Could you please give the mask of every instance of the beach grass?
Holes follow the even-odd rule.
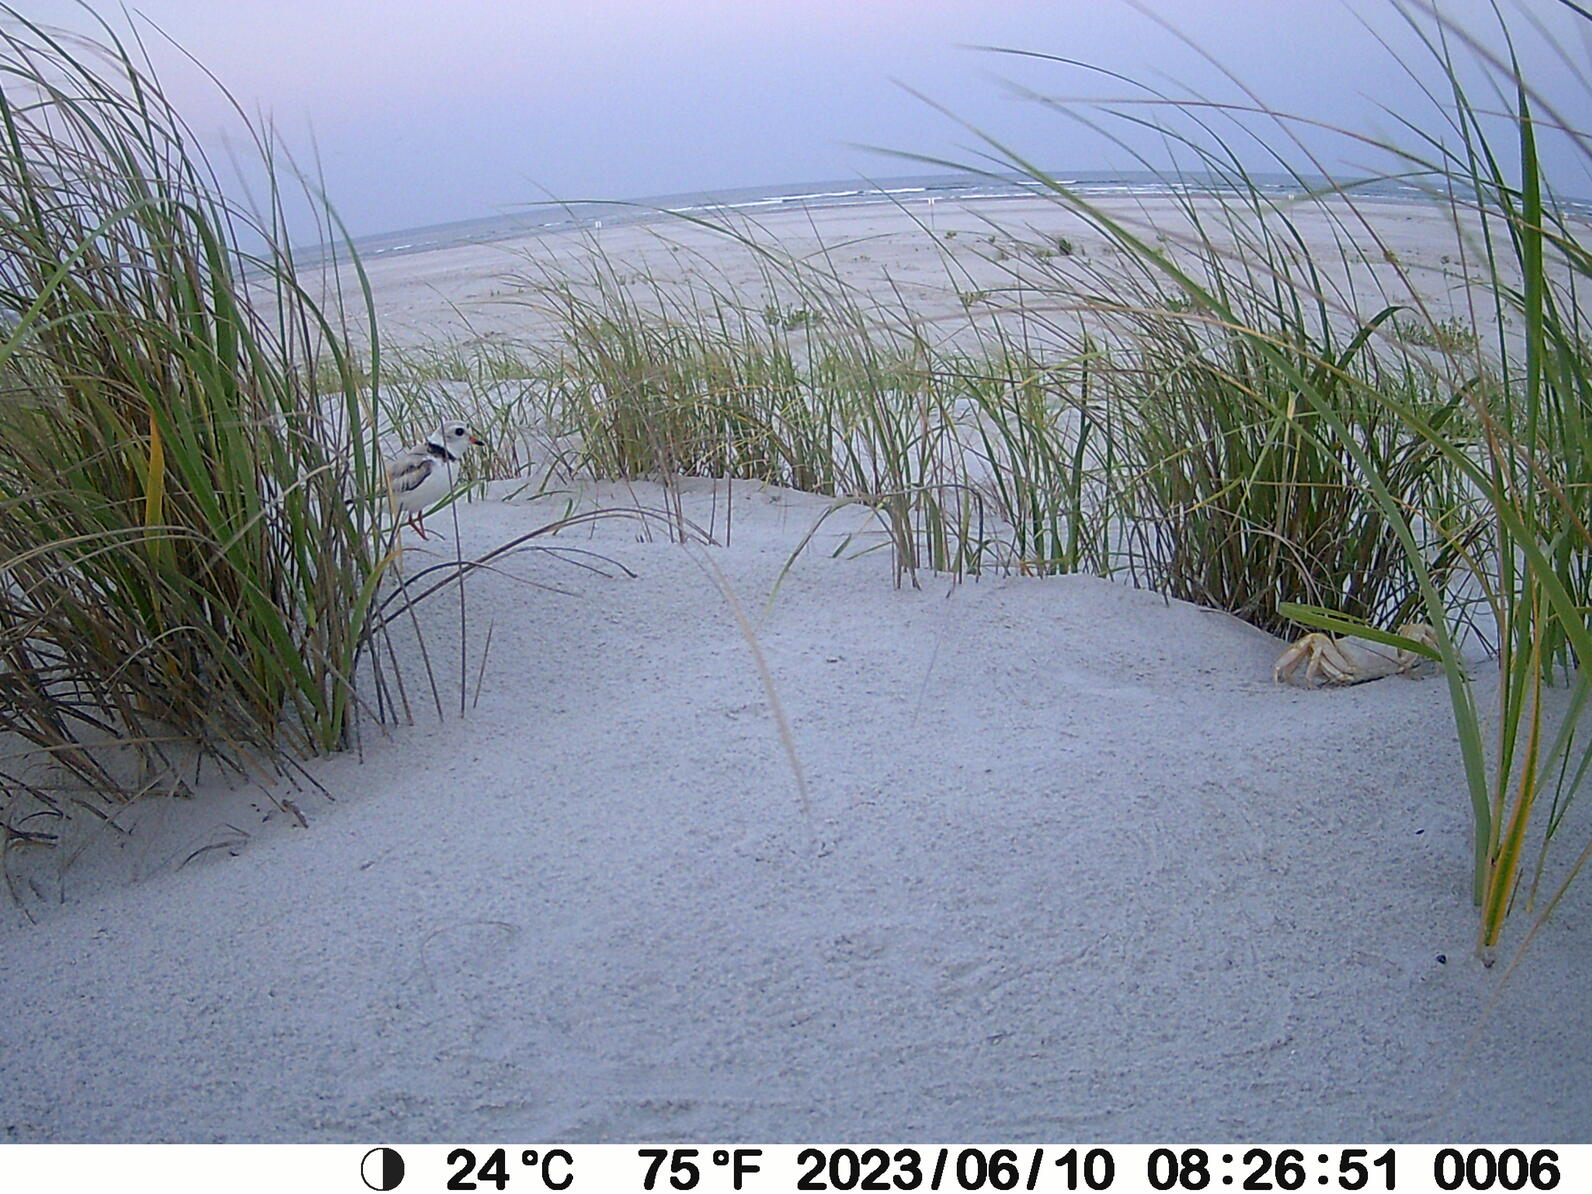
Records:
[[[333,750],[347,742],[358,704],[354,681],[364,619],[386,562],[374,503],[349,497],[380,491],[382,472],[367,414],[370,400],[340,325],[301,290],[285,234],[282,193],[273,186],[260,214],[230,204],[137,51],[103,24],[98,45],[49,31],[6,8],[0,43],[0,390],[0,730],[50,758],[55,778],[26,780],[0,761],[8,841],[35,840],[67,800],[96,810],[144,790],[181,791],[198,754],[242,775],[277,772],[286,759]]]
[[[1428,138],[1404,154],[1410,166],[1445,182],[1450,201],[1481,220],[1480,258],[1494,283],[1488,289],[1496,319],[1489,324],[1497,375],[1467,390],[1481,432],[1479,452],[1454,454],[1487,501],[1496,545],[1480,580],[1497,626],[1498,658],[1495,752],[1490,769],[1471,762],[1470,777],[1476,824],[1476,894],[1483,910],[1478,948],[1490,958],[1513,906],[1550,908],[1592,854],[1592,843],[1582,850],[1555,887],[1541,888],[1551,845],[1592,763],[1592,745],[1581,732],[1581,714],[1592,691],[1592,402],[1592,337],[1580,303],[1581,290],[1592,277],[1586,222],[1567,217],[1546,176],[1538,142],[1567,131],[1583,166],[1592,159],[1592,148],[1523,74],[1512,30],[1500,19],[1496,54],[1463,30],[1423,30],[1425,44],[1449,81],[1453,136],[1439,141]],[[1460,52],[1484,59],[1493,87],[1478,96],[1456,61]],[[1463,742],[1481,738],[1480,714],[1473,703],[1455,697],[1455,712]],[[1564,691],[1550,712],[1544,688],[1552,683]],[[1524,865],[1533,833],[1539,845],[1535,867]],[[1549,805],[1545,820],[1533,816],[1542,799]],[[1592,79],[1582,78],[1581,97],[1592,92]],[[1519,326],[1518,340],[1503,329]]]

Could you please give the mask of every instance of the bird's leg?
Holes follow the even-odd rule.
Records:
[[[415,528],[422,538],[429,541],[430,538],[447,538],[442,532],[435,531],[427,532],[423,525],[423,514],[416,514],[414,524]]]

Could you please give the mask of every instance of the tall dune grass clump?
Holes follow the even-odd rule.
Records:
[[[1050,253],[1024,265],[1021,317],[1081,359],[1094,358],[1095,404],[1114,414],[1107,431],[1115,499],[1105,507],[1079,510],[1072,517],[1114,526],[1110,565],[1145,587],[1230,613],[1274,634],[1290,634],[1289,603],[1328,604],[1350,618],[1397,625],[1421,603],[1403,547],[1365,481],[1365,468],[1383,478],[1404,509],[1457,528],[1451,540],[1430,526],[1421,527],[1421,548],[1437,584],[1445,590],[1475,529],[1443,454],[1389,410],[1381,395],[1396,394],[1440,427],[1455,417],[1460,400],[1444,392],[1403,352],[1386,352],[1377,335],[1398,309],[1379,296],[1369,306],[1322,295],[1327,273],[1351,271],[1312,260],[1306,238],[1285,207],[1270,205],[1246,177],[1211,159],[1195,184],[1169,177],[1158,220],[1176,233],[1165,246],[1105,217],[1095,221],[1107,247],[1093,262],[1066,261]],[[1085,315],[1082,328],[1056,318],[1055,311]],[[1306,386],[1325,406],[1318,411],[1302,392]]]
[[[105,25],[103,46],[48,31],[4,8],[0,30],[0,747],[0,811],[14,836],[37,836],[38,818],[60,815],[64,791],[95,807],[142,790],[180,785],[174,767],[193,750],[242,772],[345,743],[356,703],[353,679],[366,611],[383,564],[372,504],[347,499],[379,488],[380,467],[342,335],[298,286],[275,188],[264,216],[251,218],[229,203],[151,73]],[[53,761],[53,775],[23,774],[17,742]]]
[[[1280,580],[1272,603],[1281,618],[1340,631],[1417,612],[1437,630],[1463,755],[1474,822],[1473,895],[1481,910],[1477,952],[1490,963],[1513,907],[1548,913],[1592,854],[1592,844],[1554,868],[1551,847],[1592,765],[1583,719],[1592,686],[1592,346],[1581,298],[1592,272],[1586,222],[1557,199],[1546,175],[1541,142],[1558,138],[1584,181],[1592,150],[1586,134],[1531,86],[1504,12],[1484,39],[1451,25],[1436,8],[1416,0],[1394,5],[1437,68],[1431,121],[1400,117],[1404,140],[1355,143],[1393,157],[1399,181],[1417,183],[1452,214],[1475,285],[1457,316],[1437,307],[1395,255],[1378,252],[1374,217],[1349,185],[1315,192],[1300,174],[1299,194],[1338,234],[1338,260],[1310,260],[1284,206],[1260,199],[1235,145],[1255,139],[1253,98],[1225,107],[1146,91],[1118,115],[1132,128],[1152,127],[1219,180],[1226,198],[1185,205],[1193,231],[1169,238],[1096,207],[998,145],[1007,162],[1107,237],[1133,268],[1170,289],[1176,314],[1216,334],[1175,333],[1158,317],[1150,356],[1165,384],[1145,387],[1134,426],[1152,495],[1165,491],[1167,509],[1196,513],[1171,529],[1169,581],[1197,599],[1241,608],[1247,598],[1223,588],[1247,571],[1229,533],[1240,523],[1274,545],[1258,552],[1256,578]],[[1494,712],[1484,714],[1459,649],[1467,625],[1498,650]],[[1218,245],[1201,226],[1200,210],[1246,211],[1245,232]],[[1289,118],[1278,115],[1267,150],[1279,163],[1297,155]],[[1566,19],[1592,26],[1586,10],[1565,4]],[[1297,505],[1286,521],[1272,521],[1282,499]],[[1384,587],[1369,601],[1361,578]],[[1322,510],[1301,520],[1297,501]]]
[[[682,475],[738,478],[865,502],[879,510],[903,575],[922,565],[956,572],[976,570],[977,497],[964,485],[950,408],[958,389],[935,368],[909,310],[875,305],[821,259],[786,252],[751,226],[692,218],[684,224],[709,233],[756,260],[756,281],[733,283],[705,259],[685,286],[666,283],[643,264],[611,261],[595,243],[578,263],[533,261],[521,279],[523,299],[553,336],[534,372],[550,381],[544,421],[571,470],[620,479]]]
[[[1542,887],[1550,847],[1592,766],[1592,745],[1581,719],[1592,691],[1592,329],[1582,305],[1592,275],[1591,226],[1585,214],[1571,215],[1554,192],[1539,145],[1555,138],[1575,157],[1584,184],[1592,157],[1590,133],[1535,89],[1523,71],[1512,30],[1500,21],[1499,53],[1440,21],[1420,28],[1428,51],[1444,68],[1452,123],[1442,138],[1428,138],[1403,154],[1410,167],[1437,181],[1455,209],[1481,223],[1477,260],[1492,283],[1487,289],[1496,378],[1479,372],[1467,381],[1467,396],[1481,431],[1477,450],[1452,452],[1469,482],[1485,496],[1495,545],[1478,576],[1497,627],[1499,650],[1494,753],[1490,767],[1482,760],[1482,717],[1467,693],[1456,689],[1455,712],[1467,759],[1476,826],[1475,894],[1482,908],[1480,950],[1490,959],[1515,904],[1551,909],[1592,854],[1589,842],[1557,886]],[[1456,63],[1462,52],[1485,62],[1491,86],[1478,96]],[[1592,12],[1568,3],[1583,39],[1592,33]],[[1592,77],[1579,79],[1578,108],[1592,95]],[[1534,867],[1525,860],[1533,838],[1540,844]],[[1566,690],[1558,701],[1544,692],[1549,684]]]

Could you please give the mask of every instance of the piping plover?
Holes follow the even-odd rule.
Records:
[[[392,499],[399,512],[408,514],[406,521],[424,539],[429,537],[423,526],[423,513],[453,489],[456,479],[456,469],[471,445],[482,444],[465,422],[455,420],[444,423],[425,440],[387,461],[387,469]]]

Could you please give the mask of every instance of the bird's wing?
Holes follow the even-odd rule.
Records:
[[[418,489],[431,475],[437,463],[435,458],[427,454],[411,452],[397,457],[388,463],[388,475],[393,494],[399,498]]]

